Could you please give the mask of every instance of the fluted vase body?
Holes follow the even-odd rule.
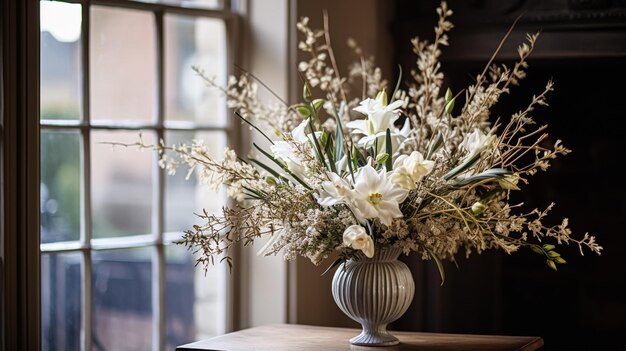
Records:
[[[401,248],[377,248],[373,258],[368,258],[361,254],[353,260],[349,260],[339,266],[336,271],[332,283],[332,293],[335,301],[341,310],[352,319],[360,323],[362,327],[362,333],[350,340],[353,345],[386,346],[399,344],[399,340],[387,331],[387,325],[402,316],[408,308],[413,298],[415,289],[414,281],[408,266],[397,259],[401,252]]]

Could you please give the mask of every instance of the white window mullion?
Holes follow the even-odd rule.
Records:
[[[165,267],[164,226],[164,197],[165,189],[164,170],[158,166],[158,155],[153,154],[153,195],[152,218],[152,230],[156,240],[156,244],[153,252],[152,267],[152,300],[153,316],[152,351],[164,351],[166,338],[165,283]],[[156,143],[164,138],[164,101],[165,95],[164,80],[165,71],[164,64],[164,16],[162,11],[155,11],[155,15],[157,68],[156,101],[155,111],[156,127]]]
[[[152,298],[153,316],[152,351],[163,351],[165,347],[165,298],[164,294],[165,290],[164,261],[164,244],[158,244],[154,246],[152,258]]]
[[[83,351],[92,351],[92,254],[91,250],[92,228],[91,183],[91,162],[90,117],[90,1],[86,0],[82,5],[81,56],[83,70],[82,89],[82,118],[80,130],[81,134],[82,160],[81,164],[82,170],[81,207],[81,215],[82,223],[80,236],[81,246],[86,249],[82,251],[83,263],[81,270],[82,282],[82,321],[81,340]]]
[[[227,270],[226,265],[222,265],[220,268],[220,277],[221,291],[224,303],[223,310],[221,311],[223,324],[220,329],[222,333],[231,332],[237,330],[241,325],[240,321],[242,313],[241,308],[241,278],[241,272],[239,269]],[[235,75],[233,68],[237,62],[236,59],[237,40],[240,26],[236,23],[240,18],[233,16],[225,20],[226,28],[226,64],[227,76]],[[227,144],[239,154],[245,154],[249,148],[249,144],[245,142],[245,138],[241,136],[246,128],[241,128],[241,124],[235,122],[233,118],[226,118],[227,122]],[[236,246],[231,255],[236,261],[239,258],[240,250]],[[222,0],[225,9],[230,10],[231,6],[230,0]],[[230,116],[234,116],[234,111],[229,108],[225,111]],[[231,200],[227,200],[231,205],[235,203]]]

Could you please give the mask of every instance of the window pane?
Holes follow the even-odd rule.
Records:
[[[91,131],[91,158],[93,238],[146,234],[151,233],[152,179],[152,152],[142,151],[135,147],[125,147],[102,144],[107,142],[132,143],[139,141],[139,134],[135,131]],[[149,133],[143,133],[142,138],[145,143],[154,143],[154,136]]]
[[[70,254],[42,254],[41,259],[41,298],[42,320],[42,350],[81,350],[80,338],[82,305],[81,300],[81,253],[72,253]]]
[[[166,247],[166,306],[167,350],[173,350],[175,346],[215,336],[224,332],[225,308],[225,277],[228,273],[226,264],[217,264],[205,273],[203,269],[194,267],[194,256],[184,246],[174,245]]]
[[[165,195],[165,232],[181,232],[191,228],[195,224],[200,224],[200,219],[194,214],[201,213],[204,208],[210,213],[218,212],[226,202],[225,192],[212,190],[206,185],[199,182],[195,173],[186,181],[188,168],[182,165],[174,176],[167,175],[165,179],[166,188]],[[203,140],[213,156],[221,160],[226,142],[226,134],[222,132],[191,132],[169,131],[165,133],[165,141],[168,145],[185,143],[190,144],[194,138]]]
[[[41,185],[40,197],[41,227],[41,243],[60,241],[78,240],[80,236],[80,186],[81,182],[80,173],[80,136],[78,132],[72,131],[58,131],[42,130],[40,142],[41,162],[40,177]]]
[[[41,91],[40,100],[40,119],[78,119],[80,115],[81,83],[82,70],[81,61],[81,47],[80,43],[82,18],[81,11],[81,5],[58,2],[42,1],[40,5],[40,87]]]
[[[151,350],[152,329],[151,252],[152,248],[141,248],[139,249],[129,249],[93,252],[93,284],[92,288],[93,296],[93,334],[92,339],[95,350]]]
[[[133,120],[148,121],[152,120],[154,111],[156,88],[156,53],[154,19],[152,13],[142,11],[95,6],[91,6],[90,56],[91,74],[91,119],[96,120]]]
[[[225,125],[226,105],[224,97],[217,89],[208,89],[203,79],[198,76],[192,67],[196,66],[204,71],[206,76],[215,78],[218,84],[222,85],[226,84],[226,45],[224,21],[219,19],[196,18],[172,15],[166,15],[165,20],[166,106],[166,121],[192,121],[207,125]]]

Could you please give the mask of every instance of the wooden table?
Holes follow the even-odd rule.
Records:
[[[429,351],[445,351],[449,350],[460,351],[529,351],[536,350],[544,344],[541,337],[515,336],[468,335],[408,332],[391,332],[401,341],[399,345],[387,347],[367,347],[351,345],[348,340],[352,337],[358,335],[360,330],[355,329],[322,327],[287,324],[276,324],[251,328],[180,346],[175,351],[183,351],[199,350],[206,351],[306,351],[320,350],[339,351],[363,351],[367,350],[390,351],[412,350]]]

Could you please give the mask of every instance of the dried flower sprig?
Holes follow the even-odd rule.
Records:
[[[248,73],[229,80],[226,87],[220,87],[215,80],[205,77],[208,85],[221,91],[240,118],[252,126],[270,141],[269,149],[254,145],[257,153],[244,160],[227,148],[221,161],[214,158],[201,140],[176,146],[136,144],[143,148],[154,148],[160,153],[161,165],[171,173],[184,164],[210,187],[225,185],[230,196],[238,201],[235,207],[224,207],[222,214],[202,213],[199,217],[202,223],[187,231],[180,242],[199,254],[198,262],[206,267],[218,258],[232,264],[227,252],[237,243],[250,244],[260,237],[271,237],[260,252],[267,255],[282,253],[288,259],[303,256],[318,264],[335,252],[342,261],[362,254],[369,256],[383,246],[399,246],[405,253],[416,252],[424,259],[435,259],[444,279],[441,261],[490,249],[499,249],[510,254],[525,246],[541,255],[552,270],[566,261],[555,249],[557,245],[576,244],[582,255],[585,249],[600,255],[602,248],[589,233],[578,239],[573,236],[566,218],[557,225],[546,225],[546,218],[554,203],[542,210],[521,211],[522,204],[511,204],[510,193],[521,189],[537,171],[549,169],[551,160],[570,152],[559,140],[548,146],[547,125],[538,125],[531,115],[536,107],[547,105],[547,94],[554,89],[550,80],[540,94],[534,96],[525,109],[491,123],[491,109],[510,88],[524,78],[538,34],[529,35],[518,48],[519,57],[512,67],[492,64],[494,55],[473,85],[455,95],[448,88],[444,93],[444,76],[439,62],[443,47],[448,46],[452,11],[441,1],[433,43],[416,38],[411,41],[416,58],[416,68],[410,71],[412,80],[406,90],[398,86],[389,98],[386,92],[387,84],[372,57],[366,57],[354,40],[347,43],[358,59],[349,67],[347,77],[341,76],[334,57],[326,15],[323,30],[311,29],[305,17],[296,26],[303,36],[298,48],[311,56],[297,66],[305,81],[302,102],[292,106],[277,104],[270,108],[257,97],[257,86]],[[456,97],[465,93],[465,105],[455,108]]]

